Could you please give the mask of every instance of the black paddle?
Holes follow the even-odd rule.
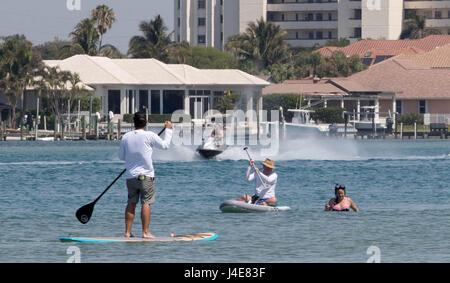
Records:
[[[90,219],[94,209],[94,207],[96,203],[109,189],[121,176],[125,173],[126,169],[123,169],[123,170],[114,180],[94,201],[90,203],[79,208],[76,212],[76,217],[82,224],[86,224]],[[163,128],[158,134],[158,136],[162,134],[165,130],[167,128]]]
[[[255,171],[257,174],[264,188],[266,188],[266,184],[263,181],[259,173],[259,171],[257,171],[255,170]],[[247,154],[250,160],[252,160],[252,158],[251,158],[249,153],[248,152],[248,147],[244,147],[243,150],[246,151]],[[259,199],[258,195],[255,199],[254,201],[252,198],[252,202],[255,204],[257,204],[257,202]],[[253,163],[253,169],[255,169],[255,166]]]

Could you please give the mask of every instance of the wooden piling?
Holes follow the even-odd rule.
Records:
[[[117,140],[120,140],[121,136],[121,121],[119,118],[118,123],[118,129],[117,136]]]
[[[414,139],[417,139],[417,122],[414,122]]]
[[[95,139],[98,140],[99,138],[99,123],[98,118],[96,115],[94,118],[95,134]]]
[[[86,141],[87,137],[86,136],[86,121],[85,116],[82,116],[81,121],[82,135],[82,139]]]
[[[400,138],[403,139],[403,123],[404,122],[400,123]]]

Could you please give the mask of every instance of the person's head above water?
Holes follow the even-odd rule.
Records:
[[[136,112],[133,117],[135,128],[143,128],[145,127],[147,123],[146,116],[145,114],[140,112]]]
[[[336,200],[341,200],[345,197],[346,193],[346,190],[345,185],[341,184],[336,184],[335,187],[335,192]]]

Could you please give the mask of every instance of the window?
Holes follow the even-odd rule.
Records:
[[[309,32],[308,35],[309,40],[310,39],[314,39],[314,32]]]
[[[419,114],[425,114],[427,109],[426,108],[426,100],[419,100]]]
[[[133,114],[134,112],[134,99],[133,90],[128,90],[128,113],[129,113]]]
[[[205,9],[206,7],[206,1],[204,0],[198,0],[198,9]]]
[[[396,109],[395,111],[400,114],[404,113],[403,112],[403,101],[397,100],[396,101]]]
[[[121,95],[121,91],[119,90],[108,90],[108,112],[111,111],[115,114],[121,114],[120,109]]]
[[[198,18],[198,26],[205,26],[206,24],[206,18]]]
[[[206,43],[206,36],[204,35],[198,35],[198,42],[199,44],[203,44]]]
[[[442,18],[442,14],[441,11],[435,11],[435,19],[441,19]]]
[[[184,108],[184,90],[163,90],[163,114],[170,114],[177,110],[180,110]]]
[[[311,13],[307,14],[306,21],[313,21],[313,15],[314,14]]]
[[[139,90],[139,111],[144,112],[146,112],[146,109],[148,109],[148,90]]]
[[[332,39],[332,33],[330,30],[328,33],[328,39]]]
[[[361,38],[361,34],[362,34],[361,28],[354,28],[354,38]]]
[[[323,15],[321,13],[317,13],[319,14],[316,14],[316,20],[318,21],[322,21],[323,19]]]
[[[160,114],[160,90],[151,90],[151,113],[154,114]]]
[[[323,32],[319,31],[317,31],[316,34],[316,39],[323,39]]]

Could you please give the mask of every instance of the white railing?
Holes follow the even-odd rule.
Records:
[[[450,114],[433,114],[428,113],[424,114],[424,125],[430,125],[430,123],[444,123],[448,125],[450,125]]]

